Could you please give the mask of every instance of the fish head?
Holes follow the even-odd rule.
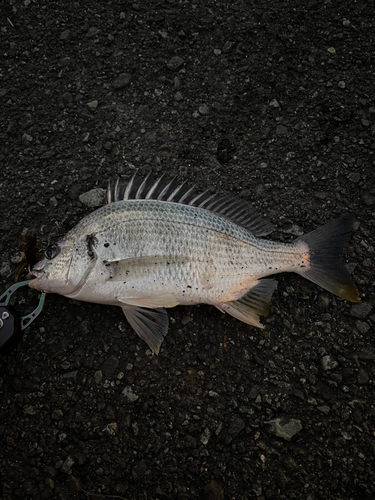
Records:
[[[72,293],[81,287],[89,271],[92,267],[92,256],[88,255],[86,239],[67,238],[52,245],[45,250],[43,259],[36,263],[32,269],[30,274],[33,279],[29,284],[30,287],[48,293],[58,293],[62,295],[67,295]]]

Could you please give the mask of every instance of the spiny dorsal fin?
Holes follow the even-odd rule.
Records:
[[[262,216],[255,211],[246,201],[229,196],[214,194],[210,194],[206,191],[201,193],[195,191],[194,186],[190,188],[183,183],[179,185],[175,178],[170,181],[166,181],[163,176],[155,180],[150,173],[143,179],[137,175],[137,170],[128,182],[124,181],[119,177],[116,181],[114,185],[108,184],[107,195],[107,203],[119,201],[141,199],[148,199],[171,202],[189,205],[205,209],[224,217],[247,229],[256,236],[265,236],[273,231],[273,225]]]

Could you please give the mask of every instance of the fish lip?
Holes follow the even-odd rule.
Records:
[[[42,278],[45,273],[44,270],[39,270],[34,268],[29,272],[28,277],[31,279],[38,279]]]
[[[39,283],[45,275],[45,274],[44,270],[40,270],[34,269],[28,274],[28,278],[30,278],[29,287],[33,289],[44,291],[45,290],[41,290]]]

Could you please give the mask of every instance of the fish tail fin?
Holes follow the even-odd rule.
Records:
[[[308,247],[307,261],[306,265],[295,270],[299,274],[334,294],[342,298],[352,302],[360,302],[359,294],[356,286],[352,280],[349,272],[340,259],[343,250],[349,242],[352,233],[356,227],[356,220],[352,214],[336,219],[317,229],[297,239],[294,243],[304,242]]]

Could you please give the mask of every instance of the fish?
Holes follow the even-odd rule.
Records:
[[[168,330],[169,319],[166,309],[179,305],[209,304],[251,326],[265,328],[260,319],[268,314],[272,295],[277,286],[277,280],[265,277],[279,273],[294,272],[336,295],[351,302],[360,302],[360,295],[340,256],[357,225],[353,214],[344,215],[289,243],[279,242],[263,238],[272,232],[274,226],[245,201],[230,196],[201,192],[173,180],[168,182],[162,177],[155,180],[150,173],[143,179],[135,173],[128,183],[119,177],[114,184],[109,183],[107,191],[107,203],[85,217],[60,240],[46,248],[43,259],[36,263],[31,272],[30,288],[49,293],[56,293],[72,299],[121,307],[127,320],[138,335],[156,355]]]

